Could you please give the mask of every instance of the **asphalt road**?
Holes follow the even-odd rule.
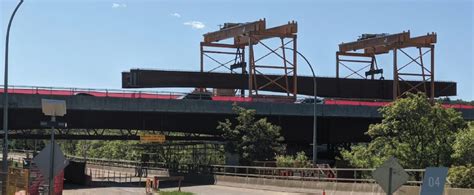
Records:
[[[231,187],[227,186],[211,185],[202,185],[198,186],[190,186],[182,187],[181,190],[187,192],[191,192],[198,195],[202,194],[211,195],[243,195],[241,194],[250,195],[292,195],[301,194],[303,193],[298,193],[282,192],[267,190],[254,189]],[[126,195],[145,194],[145,187],[101,187],[99,188],[75,189],[70,189],[62,191],[64,195],[95,195],[93,194],[102,195]],[[173,191],[178,189],[176,188],[167,188],[161,190],[165,191]],[[319,195],[322,193],[317,193]]]

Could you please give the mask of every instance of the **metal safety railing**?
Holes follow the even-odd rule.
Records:
[[[61,95],[66,96],[79,95],[86,96],[105,97],[128,98],[133,98],[156,99],[175,99],[179,97],[183,96],[187,93],[174,92],[160,91],[148,91],[109,89],[82,88],[55,87],[32,86],[10,85],[8,91],[9,93],[22,94],[28,94],[51,95]],[[0,93],[4,92],[3,85],[0,85]]]
[[[372,172],[376,169],[346,168],[303,168],[281,167],[267,167],[245,166],[213,165],[209,167],[212,174],[219,175],[260,178],[275,179],[294,180],[315,181],[338,182],[370,183],[374,183],[375,181],[372,177]],[[409,176],[408,184],[419,185],[422,183],[422,179],[425,169],[405,169]],[[334,175],[326,174],[334,171]]]
[[[179,164],[175,166],[169,166],[164,163],[150,163],[146,165],[150,170],[155,169],[159,169],[168,170],[172,172],[185,173],[194,173],[233,176],[273,179],[290,180],[315,181],[337,182],[370,183],[375,183],[375,181],[372,177],[372,172],[376,169],[362,168],[322,168],[324,167],[306,168],[280,167],[241,166],[217,165]],[[108,166],[127,167],[131,168],[140,166],[140,162],[138,161],[115,160],[105,159],[90,159],[88,158],[86,163],[103,166]],[[409,176],[409,181],[406,183],[413,185],[420,185],[422,182],[425,169],[405,169]]]
[[[160,162],[148,162],[144,163],[140,161],[124,160],[107,159],[101,158],[91,158],[87,157],[87,159],[84,159],[84,157],[74,156],[70,155],[66,155],[66,157],[70,160],[78,162],[85,162],[88,164],[96,165],[101,166],[109,166],[113,167],[130,168],[134,168],[139,167],[146,168],[152,170],[156,170],[167,171],[167,169],[162,167],[165,167],[166,163]]]
[[[58,87],[28,86],[10,85],[8,91],[10,93],[16,94],[47,95],[72,96],[74,95],[83,96],[106,97],[121,98],[146,99],[185,99],[186,96],[193,93],[180,92],[158,91],[127,90],[115,89],[78,88]],[[392,102],[385,100],[363,99],[339,99],[325,98],[322,104],[329,105],[363,106],[372,106],[379,107],[388,105]],[[285,103],[290,103],[288,102],[281,102],[270,96],[266,97],[264,96],[257,99],[250,97],[243,97],[236,95],[234,96],[218,96],[206,97],[211,99],[214,101],[224,101],[243,102],[260,101],[265,101]],[[447,108],[464,109],[474,109],[474,105],[459,103],[443,103],[443,107]],[[302,100],[313,97],[301,95],[295,103],[305,102]],[[205,95],[198,95],[197,97],[187,98],[190,99],[206,99]],[[0,85],[0,93],[3,93],[3,85]]]

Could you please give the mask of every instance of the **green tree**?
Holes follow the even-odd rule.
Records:
[[[387,106],[380,109],[383,118],[381,123],[370,125],[366,134],[370,136],[371,142],[367,144],[360,144],[352,147],[351,150],[344,150],[340,153],[344,159],[349,161],[352,166],[361,167],[375,167],[379,165],[390,156],[397,157],[404,168],[424,168],[430,166],[450,166],[453,162],[451,155],[453,151],[452,143],[455,141],[456,133],[461,129],[465,128],[466,124],[463,119],[460,113],[452,109],[445,109],[438,103],[431,105],[424,94],[409,94],[407,98],[400,99]]]
[[[449,175],[448,177],[451,182],[453,187],[468,188],[474,188],[474,135],[474,123],[471,122],[468,129],[460,130],[456,135],[456,139],[453,145],[454,152],[452,156],[457,166],[454,166],[449,169]]]
[[[82,156],[85,154],[91,158],[103,158],[109,159],[132,160],[139,160],[141,152],[136,149],[135,145],[139,142],[135,141],[79,141],[76,146],[76,152],[74,155],[78,156]]]
[[[471,122],[469,125],[469,128],[458,132],[456,135],[456,138],[454,142],[453,147],[454,152],[452,155],[453,159],[455,160],[456,164],[461,165],[465,164],[474,163],[474,123]]]
[[[273,160],[276,155],[282,153],[286,147],[281,143],[285,140],[280,134],[281,127],[269,123],[265,117],[256,121],[255,117],[256,111],[251,109],[247,109],[234,105],[233,110],[237,115],[235,125],[227,118],[224,122],[219,122],[217,129],[221,130],[223,137],[228,142],[225,146],[226,152],[235,153],[239,155],[241,164],[249,164],[253,161],[260,160]]]

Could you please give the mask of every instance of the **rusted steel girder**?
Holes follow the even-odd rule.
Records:
[[[242,24],[236,26],[223,29],[217,31],[204,34],[204,42],[209,43],[231,38],[242,35],[249,32],[256,32],[265,30],[266,27],[265,20],[258,20],[258,21]]]
[[[406,42],[401,42],[396,45],[388,45],[377,46],[369,48],[365,48],[363,53],[370,54],[380,54],[387,53],[393,49],[394,49],[394,46],[395,46],[400,49],[400,48],[415,47],[430,47],[430,45],[436,43],[437,41],[437,35],[434,33],[433,33],[425,35],[411,38],[410,39],[405,41]]]
[[[256,38],[261,41],[262,40],[275,37],[285,37],[290,38],[294,36],[297,32],[297,23],[293,21],[287,24],[267,29],[263,31],[253,32],[252,35]],[[234,38],[234,45],[247,45],[250,43],[250,39],[248,35],[244,35],[246,36],[238,36]],[[257,44],[258,42],[259,41],[252,40],[251,44]]]
[[[363,40],[346,43],[343,43],[339,44],[339,52],[343,52],[354,51],[367,48],[371,48],[380,46],[391,45],[397,43],[401,43],[406,41],[410,39],[410,32],[403,32],[401,33],[384,36],[383,37],[371,38]]]
[[[248,75],[224,73],[173,71],[153,70],[133,69],[128,72],[122,72],[122,88],[160,88],[173,87],[206,88],[239,89],[248,89]],[[361,99],[393,99],[393,80],[378,80],[356,79],[342,79],[322,77],[317,77],[318,89],[318,97],[348,98]],[[456,82],[435,82],[434,94],[436,97],[445,96],[456,96]],[[307,95],[313,95],[313,82],[312,77],[306,76],[298,76],[298,94]],[[423,81],[407,81],[400,84],[400,90],[407,90]],[[273,85],[269,85],[261,91],[280,92],[286,92],[280,88]],[[275,79],[282,75],[268,75],[268,77]],[[263,77],[256,81],[265,81]],[[421,89],[423,86],[417,86]],[[430,86],[427,86],[429,92]],[[285,82],[281,80],[277,82]]]

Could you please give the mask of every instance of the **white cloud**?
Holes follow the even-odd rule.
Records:
[[[169,15],[176,17],[177,18],[181,18],[181,15],[178,13],[173,13]]]
[[[112,8],[125,8],[128,6],[124,3],[120,3],[122,4],[118,3],[112,3]]]
[[[189,26],[190,26],[194,29],[201,29],[205,27],[205,24],[199,21],[189,21],[182,24]]]

